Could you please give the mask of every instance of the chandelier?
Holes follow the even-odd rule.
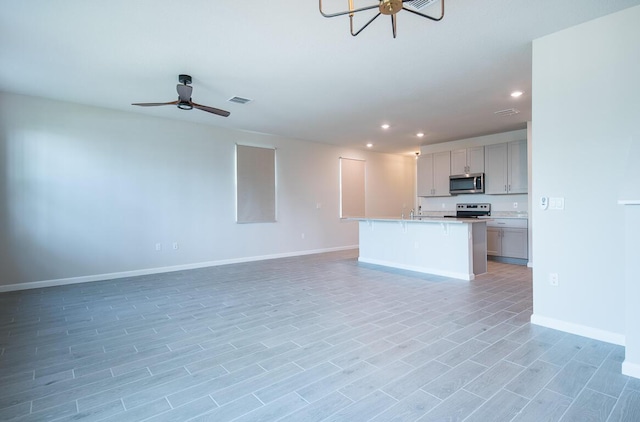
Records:
[[[349,10],[335,13],[324,13],[322,5],[322,0],[319,0],[319,6],[320,12],[324,17],[329,18],[338,16],[349,15],[351,36],[356,36],[377,18],[381,15],[387,15],[391,16],[391,20],[393,36],[396,39],[396,15],[400,10],[404,10],[413,14],[435,21],[439,21],[443,19],[444,15],[444,0],[440,0],[441,5],[439,17],[424,14],[404,7],[404,3],[410,3],[412,2],[430,4],[439,0],[429,0],[425,1],[413,0],[378,0],[379,4],[358,8],[354,8],[354,0],[348,0]],[[354,24],[353,20],[355,13],[368,10],[376,9],[377,8],[379,12],[359,29],[354,31]]]

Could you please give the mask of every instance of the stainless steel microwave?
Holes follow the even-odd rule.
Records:
[[[484,193],[485,189],[484,182],[484,173],[475,173],[471,174],[451,175],[449,178],[449,186],[450,194],[454,195],[467,193],[470,194]]]

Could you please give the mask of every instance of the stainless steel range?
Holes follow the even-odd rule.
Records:
[[[456,205],[456,218],[467,218],[472,217],[491,216],[491,203],[460,203]]]

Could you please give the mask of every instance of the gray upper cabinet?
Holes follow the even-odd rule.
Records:
[[[527,144],[525,140],[521,141],[518,141],[507,143],[509,159],[508,164],[508,185],[509,193],[528,193],[528,178],[527,155]]]
[[[526,141],[522,140],[502,144],[488,145],[484,147],[485,157],[485,193],[490,194],[514,194],[527,193],[528,186],[527,171],[527,148]]]
[[[450,196],[449,191],[450,159],[451,155],[449,151],[436,153],[423,154],[418,157],[417,164],[417,195],[423,197],[446,196]]]
[[[484,146],[476,147],[451,151],[451,174],[454,175],[472,173],[483,173],[485,170],[485,157]]]

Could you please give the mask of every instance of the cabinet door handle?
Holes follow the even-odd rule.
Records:
[[[508,187],[508,191],[511,191],[511,186],[509,183]]]
[[[507,192],[507,185],[504,186],[504,191]]]

